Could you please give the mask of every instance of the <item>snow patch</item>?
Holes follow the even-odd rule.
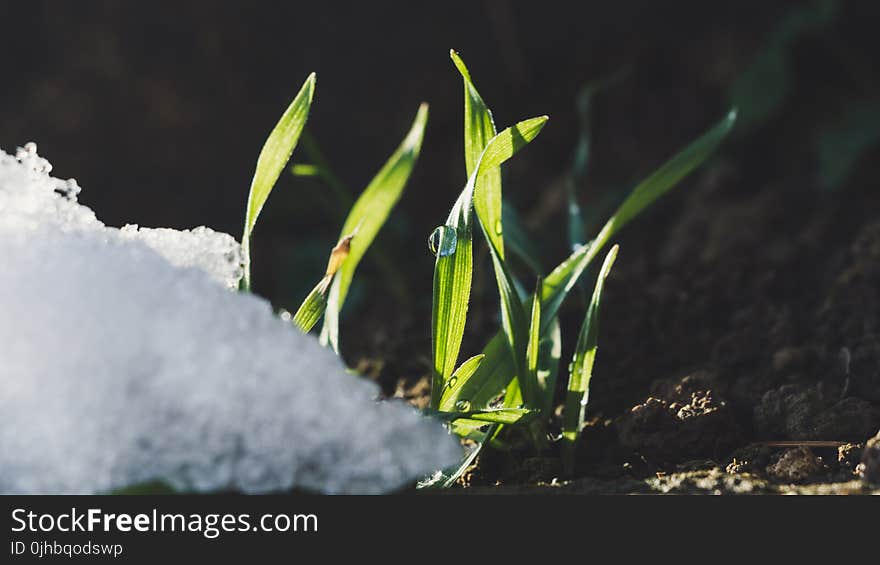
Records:
[[[348,372],[336,355],[275,316],[266,300],[232,291],[241,275],[241,251],[233,237],[202,227],[187,231],[104,226],[90,209],[77,203],[78,183],[49,177],[51,166],[30,143],[13,157],[0,150],[0,254],[6,261],[0,273],[0,481],[0,493],[97,493],[158,479],[178,489],[204,491],[232,489],[255,493],[301,488],[330,493],[376,493],[391,490],[459,460],[461,447],[441,426],[400,402],[376,402],[377,386]]]

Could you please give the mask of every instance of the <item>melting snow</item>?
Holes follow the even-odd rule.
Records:
[[[206,491],[233,489],[249,492],[279,491],[297,487],[331,493],[372,493],[388,491],[459,460],[461,449],[442,427],[399,402],[376,402],[377,386],[347,372],[337,356],[274,315],[266,300],[232,291],[241,275],[241,249],[231,236],[202,227],[189,231],[106,227],[77,199],[78,183],[49,177],[51,166],[30,143],[13,157],[0,150],[0,254],[4,261],[0,283],[0,493],[101,493],[149,480],[162,480],[179,489]]]

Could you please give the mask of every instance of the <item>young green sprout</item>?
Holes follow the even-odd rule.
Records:
[[[451,486],[489,442],[497,441],[506,427],[528,424],[538,448],[543,441],[543,430],[551,415],[561,352],[561,338],[558,314],[563,302],[594,258],[619,230],[701,164],[715,151],[734,125],[735,110],[636,186],[591,242],[576,247],[571,255],[540,281],[534,294],[529,297],[521,296],[521,285],[514,277],[505,256],[500,164],[537,135],[544,123],[530,120],[507,130],[516,141],[497,163],[486,158],[497,138],[491,112],[477,90],[462,59],[453,51],[451,56],[464,81],[465,160],[468,180],[445,224],[433,232],[429,242],[437,257],[435,266],[432,326],[433,360],[431,409],[445,414],[453,431],[473,441],[475,446],[457,469],[448,469],[422,486]],[[491,255],[501,306],[502,328],[479,354],[455,368],[466,319],[472,273],[472,207]],[[573,449],[583,425],[598,338],[598,312],[604,281],[618,252],[616,245],[605,260],[577,346],[573,366],[566,386],[568,393],[563,412],[563,450],[567,469],[573,466]],[[484,411],[506,410],[508,415],[519,414],[519,418],[494,419],[489,426],[483,417]],[[526,135],[523,127],[531,121],[534,131]]]
[[[249,192],[242,241],[242,248],[244,259],[244,273],[240,288],[247,291],[251,290],[251,272],[250,243],[252,233],[259,215],[288,160],[296,147],[308,117],[313,97],[316,79],[316,74],[311,73],[268,137],[259,156]]]
[[[350,210],[341,230],[340,242],[348,238],[347,253],[338,264],[328,291],[324,321],[321,333],[321,342],[339,352],[339,316],[358,265],[402,195],[420,154],[428,117],[428,104],[422,103],[418,110],[409,131],[401,143],[359,196]]]

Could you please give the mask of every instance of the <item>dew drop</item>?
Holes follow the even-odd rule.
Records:
[[[460,412],[468,412],[471,408],[471,403],[467,400],[458,400],[455,404],[455,409]]]
[[[495,234],[499,236],[502,235],[502,222],[499,218],[499,220],[496,220],[494,228]]]
[[[444,225],[436,228],[431,234],[428,239],[429,248],[432,254],[441,257],[451,255],[456,251],[457,241],[456,231],[453,227]]]

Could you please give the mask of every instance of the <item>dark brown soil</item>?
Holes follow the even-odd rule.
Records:
[[[556,450],[538,455],[529,450],[485,453],[461,483],[478,492],[522,493],[526,492],[633,493],[877,493],[877,438],[865,445],[880,429],[880,224],[876,221],[880,195],[871,185],[832,197],[806,196],[798,186],[745,192],[738,189],[745,177],[730,160],[719,160],[655,216],[650,235],[623,236],[620,256],[606,288],[599,353],[591,392],[590,421],[581,441],[575,478],[564,478]],[[400,380],[387,391],[424,405],[428,391],[426,377]],[[389,358],[409,358],[400,351],[390,351]],[[406,341],[390,340],[406,351]]]

